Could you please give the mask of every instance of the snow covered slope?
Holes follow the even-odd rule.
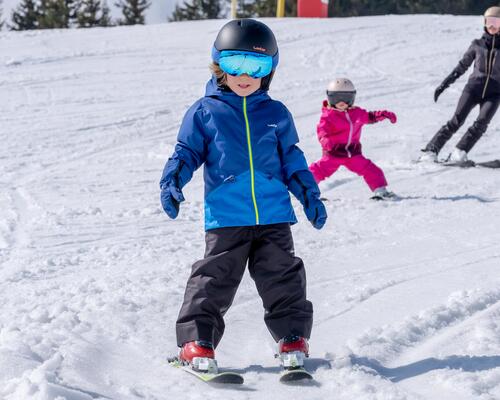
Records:
[[[315,371],[318,387],[296,388],[279,385],[273,343],[263,323],[263,310],[252,280],[247,275],[227,316],[227,332],[218,349],[219,364],[244,372],[246,383],[242,390],[213,389],[166,365],[165,358],[176,351],[174,325],[191,265],[204,251],[202,177],[200,170],[186,189],[179,219],[171,222],[159,207],[158,181],[166,158],[171,154],[183,112],[204,91],[211,44],[224,20],[102,29],[0,34],[0,398],[5,400],[260,399],[418,399],[489,400],[500,399],[500,174],[497,170],[448,168],[412,164],[420,148],[451,115],[466,78],[462,78],[435,103],[431,100],[435,86],[450,72],[472,39],[481,35],[480,17],[424,16],[391,16],[336,20],[268,20],[280,40],[281,62],[270,94],[288,105],[295,117],[303,149],[310,162],[321,156],[314,132],[326,84],[334,76],[349,76],[358,87],[358,104],[370,109],[391,109],[399,115],[398,125],[382,123],[364,128],[364,153],[384,168],[392,189],[404,198],[393,203],[369,201],[369,191],[360,178],[342,170],[321,186],[330,217],[323,231],[313,230],[295,201],[300,223],[293,227],[297,254],[304,259],[308,273],[308,291],[316,309],[309,367]],[[500,119],[496,116],[489,131],[470,155],[476,159],[496,159],[500,153]]]

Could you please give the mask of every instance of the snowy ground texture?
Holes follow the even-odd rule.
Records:
[[[296,201],[299,223],[293,228],[297,252],[307,264],[309,296],[316,309],[309,364],[319,385],[305,388],[280,386],[273,342],[262,321],[263,310],[252,281],[246,276],[227,318],[227,332],[217,352],[220,365],[243,372],[246,382],[241,390],[212,388],[165,364],[166,357],[176,352],[174,325],[191,265],[204,251],[202,177],[200,170],[185,191],[180,218],[171,222],[159,207],[158,181],[165,161],[172,151],[183,112],[203,93],[211,44],[224,20],[103,29],[0,34],[0,398],[4,400],[267,399],[280,399],[399,400],[408,399],[499,400],[500,394],[500,171],[450,168],[412,163],[421,147],[451,115],[466,78],[462,78],[434,104],[432,98],[434,88],[451,71],[473,38],[481,36],[481,17],[422,16],[391,16],[336,20],[267,20],[280,40],[281,62],[270,94],[288,105],[295,117],[303,149],[310,162],[321,156],[315,132],[326,83],[334,76],[349,76],[358,87],[358,104],[370,109],[391,109],[400,116],[397,126],[385,122],[364,128],[364,153],[384,168],[392,189],[403,197],[399,202],[373,202],[363,180],[343,170],[321,185],[330,216],[323,231],[313,230]],[[478,161],[500,156],[500,120],[498,116],[470,156]],[[457,136],[442,154],[447,155]]]

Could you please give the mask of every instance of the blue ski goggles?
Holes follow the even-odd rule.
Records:
[[[223,50],[220,54],[219,60],[218,60],[220,68],[227,73],[234,76],[238,76],[246,74],[253,78],[261,78],[271,74],[273,67],[273,57],[266,55],[251,52],[227,50]]]

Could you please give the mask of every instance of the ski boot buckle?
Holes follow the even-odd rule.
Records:
[[[299,351],[296,351],[292,352],[285,352],[278,355],[280,359],[281,363],[284,368],[299,368],[304,366],[304,360],[306,356],[305,353]]]

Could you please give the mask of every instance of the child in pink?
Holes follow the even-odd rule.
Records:
[[[365,181],[374,194],[373,199],[384,199],[396,196],[387,190],[387,182],[382,170],[371,161],[362,155],[362,146],[360,142],[361,130],[365,124],[372,124],[388,118],[393,125],[397,120],[396,115],[389,111],[377,111],[369,112],[361,108],[353,106],[356,92],[353,83],[347,79],[335,79],[329,84],[327,92],[328,98],[323,104],[321,119],[317,127],[317,135],[323,150],[323,157],[309,166],[315,179],[318,183],[336,172],[340,166],[344,166],[351,171],[363,177]]]

